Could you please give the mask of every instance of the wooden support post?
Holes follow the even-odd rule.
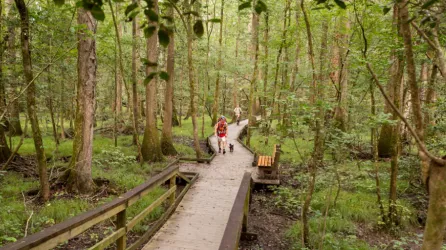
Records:
[[[126,209],[124,209],[124,210],[118,213],[117,216],[116,226],[118,230],[126,226]],[[117,249],[120,250],[125,250],[126,248],[126,235],[125,233],[122,237],[118,238],[116,242],[117,244]]]
[[[176,175],[175,175],[170,178],[169,188],[174,188],[172,187],[176,186]],[[173,192],[170,197],[169,200],[170,205],[173,205],[175,203],[175,199],[176,197],[175,192]]]
[[[247,195],[245,199],[245,202],[243,212],[242,232],[244,233],[247,232],[248,222],[249,207],[250,203],[251,184],[250,183],[248,190]]]

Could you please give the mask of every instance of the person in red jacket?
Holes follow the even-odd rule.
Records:
[[[225,150],[227,142],[228,130],[228,126],[226,120],[227,119],[223,116],[221,116],[218,120],[217,124],[215,126],[214,130],[215,135],[217,138],[218,139],[219,153],[221,153],[221,149],[223,148],[223,154],[227,153],[226,152]]]

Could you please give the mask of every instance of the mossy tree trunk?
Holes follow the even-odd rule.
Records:
[[[40,195],[43,200],[47,201],[50,195],[49,188],[49,183],[47,174],[46,157],[37,115],[36,96],[35,98],[36,88],[33,77],[31,53],[30,34],[30,26],[28,10],[26,3],[22,0],[15,0],[16,6],[20,15],[21,25],[21,40],[22,58],[24,70],[25,80],[29,86],[26,92],[27,106],[29,119],[30,119],[37,159],[38,170],[40,183]]]
[[[156,76],[147,83],[146,88],[146,124],[142,146],[142,154],[144,161],[154,162],[158,162],[163,160],[159,135],[156,122],[157,98],[157,87],[158,77]],[[151,37],[147,38],[147,57],[150,62],[157,63],[158,61],[158,43],[157,28]],[[148,76],[152,73],[157,71],[156,66],[152,66],[146,65],[146,75]],[[158,4],[158,0],[153,1],[154,6],[154,10],[157,14],[159,13]],[[150,25],[157,25],[157,24],[149,20],[148,21]]]
[[[3,114],[6,108],[5,97],[5,83],[3,73],[3,58],[4,50],[3,46],[0,46],[0,114]],[[4,132],[4,128],[0,123],[0,163],[4,163],[8,161],[8,160],[11,155],[11,151],[7,143],[6,137]],[[3,25],[3,3],[4,2],[0,1],[0,31]],[[3,44],[5,43],[0,43],[0,45]]]
[[[175,67],[175,53],[174,32],[169,32],[169,36],[170,40],[167,50],[167,72],[169,77],[166,83],[165,90],[164,118],[162,133],[161,144],[162,153],[165,155],[176,155],[177,152],[173,144],[172,136],[173,108],[174,85]],[[173,18],[173,10],[170,6],[168,15]]]

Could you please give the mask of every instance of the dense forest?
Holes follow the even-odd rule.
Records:
[[[244,144],[261,153],[271,153],[274,144],[282,144],[282,186],[268,188],[254,197],[259,209],[275,211],[285,218],[272,242],[244,247],[253,249],[445,249],[446,221],[446,120],[446,2],[439,0],[232,0],[108,0],[0,1],[0,247],[107,202],[142,183],[179,156],[198,158],[207,156],[206,141],[221,114],[235,121],[234,108],[239,104],[248,123]],[[161,188],[139,203],[129,216],[146,207],[161,193]],[[84,246],[92,246],[106,231],[84,237]],[[160,208],[152,212],[150,220],[157,219],[164,210]],[[135,235],[146,230],[147,225],[135,228]]]

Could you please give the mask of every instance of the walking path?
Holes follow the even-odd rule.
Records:
[[[189,163],[180,165],[180,171],[189,172],[198,172],[200,175],[197,181],[186,194],[174,213],[170,218],[148,243],[144,246],[143,250],[161,249],[168,250],[181,250],[185,249],[204,250],[211,250],[219,248],[229,217],[234,202],[242,180],[244,173],[252,169],[251,164],[253,160],[253,155],[237,141],[237,137],[242,129],[247,124],[247,120],[243,120],[238,126],[235,124],[229,125],[228,146],[230,142],[235,145],[234,153],[230,153],[228,147],[226,154],[218,154],[210,164],[199,164]],[[217,141],[216,137],[212,135],[211,142],[213,147],[218,150]]]

